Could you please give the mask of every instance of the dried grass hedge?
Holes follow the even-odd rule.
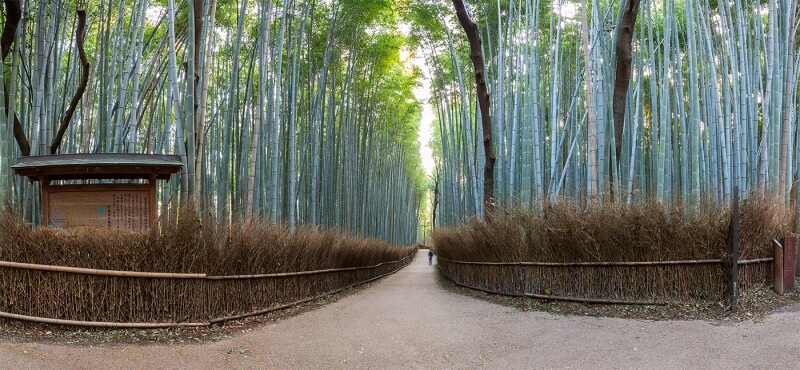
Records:
[[[59,230],[35,227],[21,222],[6,209],[0,216],[0,261],[109,270],[207,274],[208,279],[142,278],[104,276],[0,267],[0,312],[72,321],[159,323],[203,322],[251,313],[325,294],[390,273],[409,263],[417,247],[395,247],[379,240],[359,238],[330,230],[324,231],[301,227],[292,232],[285,227],[256,222],[240,222],[231,227],[221,227],[211,220],[199,221],[191,209],[183,211],[177,224],[160,219],[158,228],[145,235],[115,230]],[[303,275],[289,274],[314,270],[331,270]],[[288,274],[284,276],[251,277],[265,274]]]
[[[668,208],[655,200],[633,204],[605,203],[589,207],[566,201],[544,204],[539,211],[516,209],[494,217],[488,222],[474,220],[468,224],[450,228],[439,228],[432,233],[433,247],[439,257],[439,266],[444,274],[458,283],[478,288],[518,295],[529,293],[555,296],[642,301],[673,301],[718,300],[724,297],[729,285],[731,259],[729,230],[732,217],[731,208],[706,202],[691,209],[680,206]],[[740,260],[767,258],[772,256],[771,240],[791,234],[793,222],[790,214],[783,214],[778,202],[771,198],[752,197],[743,201],[740,207]],[[740,266],[739,285],[744,289],[753,284],[766,283],[771,277],[771,263],[755,263]],[[590,263],[630,262],[694,261],[699,260],[723,260],[715,263],[686,263],[666,265],[599,265]],[[491,263],[535,262],[539,265],[486,265],[458,263],[454,261]]]

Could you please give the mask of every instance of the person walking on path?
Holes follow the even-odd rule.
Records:
[[[433,249],[429,249],[428,254],[429,261],[429,265],[432,265],[432,261],[434,254],[432,250]]]

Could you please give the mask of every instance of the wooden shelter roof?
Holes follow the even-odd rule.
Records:
[[[18,158],[17,163],[11,166],[18,176],[26,176],[31,181],[83,179],[150,179],[151,175],[155,175],[157,179],[169,180],[170,175],[180,172],[183,165],[178,155],[126,154],[59,154],[61,155],[27,156]]]

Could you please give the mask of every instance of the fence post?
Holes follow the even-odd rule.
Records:
[[[784,292],[790,293],[794,291],[795,287],[796,248],[797,246],[796,237],[792,236],[788,236],[783,238],[783,284]]]
[[[735,313],[738,309],[738,271],[739,249],[739,197],[738,186],[734,186],[733,189],[732,222],[731,239],[732,237],[732,253],[731,278],[732,282],[731,305],[731,310]]]
[[[773,240],[773,288],[776,294],[780,295],[784,294],[784,249],[783,245],[776,240]]]

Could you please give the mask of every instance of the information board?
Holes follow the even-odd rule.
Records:
[[[124,229],[138,232],[147,231],[150,226],[150,190],[107,190],[85,191],[60,191],[53,189],[48,192],[48,223],[50,227],[58,228],[91,227],[115,229]]]

